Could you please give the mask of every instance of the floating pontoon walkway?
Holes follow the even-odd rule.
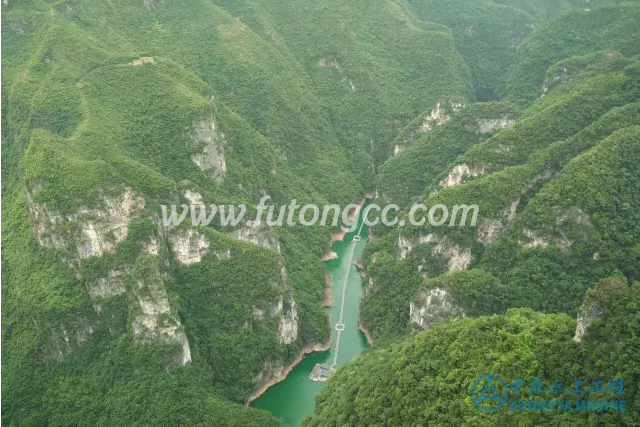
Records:
[[[365,221],[362,221],[357,234],[353,238],[350,245],[349,254],[347,264],[347,271],[344,278],[342,286],[342,293],[339,320],[335,325],[335,329],[337,332],[336,343],[333,361],[331,368],[336,368],[340,345],[341,334],[345,329],[345,325],[343,320],[346,289],[351,270],[351,266],[353,262],[353,258],[357,244],[361,239],[361,232]]]

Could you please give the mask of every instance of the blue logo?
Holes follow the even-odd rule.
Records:
[[[471,396],[476,406],[485,411],[494,411],[502,407],[508,401],[508,388],[505,382],[500,377],[490,374],[478,378],[474,383],[471,392]]]
[[[545,383],[543,378],[537,378],[530,381],[531,385],[527,389],[525,386],[526,382],[518,377],[508,385],[499,377],[495,375],[489,374],[479,378],[474,382],[471,392],[472,400],[477,407],[485,411],[494,411],[501,408],[508,400],[510,390],[515,400],[510,400],[509,411],[592,411],[603,412],[626,411],[626,400],[620,400],[627,394],[624,390],[625,379],[615,379],[608,381],[599,380],[592,382],[593,388],[587,387],[584,381],[574,378],[574,387],[557,378],[551,383]],[[593,394],[591,399],[584,399],[583,394]]]

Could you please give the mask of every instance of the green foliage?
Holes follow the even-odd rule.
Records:
[[[598,426],[636,425],[639,415],[633,410],[640,402],[640,388],[636,381],[640,372],[638,361],[638,328],[640,324],[640,284],[628,285],[624,277],[618,276],[603,280],[588,293],[586,304],[596,304],[601,315],[591,319],[587,337],[578,345],[571,340],[575,323],[565,315],[545,315],[524,309],[510,310],[504,315],[478,318],[447,323],[399,342],[373,349],[339,371],[318,398],[315,415],[305,421],[305,426],[350,425],[354,426],[411,425],[415,423],[448,426],[532,425],[547,426],[557,425],[578,426],[587,424]],[[625,378],[624,394],[613,398],[626,401],[627,410],[623,412],[511,412],[506,406],[494,412],[480,411],[470,398],[472,384],[477,378],[488,373],[499,376],[509,383],[517,377],[525,381],[525,391],[533,378],[541,378],[543,384],[551,384],[557,379],[569,385],[575,377],[587,385],[601,380],[603,385],[614,378]],[[580,395],[570,395],[571,387],[557,396],[545,395],[545,399],[570,400],[573,408]],[[612,399],[609,391],[590,394],[589,399],[596,400]],[[509,399],[516,398],[510,390]]]
[[[16,426],[165,425],[278,426],[268,413],[242,407],[264,362],[290,362],[302,347],[324,340],[328,332],[321,304],[324,287],[322,256],[330,231],[319,227],[294,227],[275,230],[281,253],[236,240],[217,224],[198,230],[210,243],[200,262],[185,266],[172,256],[169,234],[180,232],[159,226],[160,205],[185,203],[184,190],[199,191],[205,203],[254,205],[267,193],[276,205],[290,202],[346,205],[374,188],[404,208],[419,198],[430,204],[478,203],[481,223],[497,219],[504,228],[492,242],[479,242],[475,227],[375,229],[377,239],[363,254],[371,280],[360,316],[378,340],[402,336],[407,330],[409,303],[420,289],[446,288],[469,316],[500,313],[513,306],[576,315],[587,287],[619,270],[633,281],[639,280],[638,194],[640,190],[638,4],[628,3],[581,12],[579,1],[482,0],[374,1],[365,2],[252,0],[108,2],[31,0],[3,5],[2,133],[3,247],[3,423]],[[472,377],[491,369],[502,375],[549,375],[563,371],[588,377],[599,370],[610,376],[637,377],[637,290],[617,278],[603,284],[589,295],[607,306],[580,347],[567,343],[574,324],[566,315],[545,315],[525,310],[444,325],[417,337],[374,350],[336,375],[318,402],[318,417],[307,421],[307,425],[504,425],[516,422],[509,416],[472,413],[467,390]],[[121,241],[111,229],[106,239],[113,249],[84,260],[79,254],[78,231],[72,222],[130,189],[145,205],[128,220]],[[179,319],[189,341],[193,362],[176,367],[178,345],[159,340],[141,346],[132,327],[137,307],[134,292],[165,291],[172,313],[161,313],[158,322]],[[450,243],[472,249],[472,270],[448,273],[447,254],[433,252],[435,244],[420,244],[399,261],[397,240],[438,232]],[[196,135],[200,123],[211,126],[228,168],[222,180],[200,170],[191,158],[207,143]],[[295,298],[298,314],[298,340],[285,346],[277,338],[278,316],[254,316],[254,311],[270,312],[280,297]],[[422,119],[437,103],[467,103],[447,124],[419,134]],[[438,185],[455,164],[483,164],[483,173],[444,190]],[[122,293],[98,300],[89,289],[116,270],[123,273]],[[518,120],[510,129],[480,133],[480,120]],[[551,240],[548,247],[523,248],[529,228]],[[638,424],[633,415],[589,420],[593,425]],[[40,227],[53,226],[63,242],[43,246]],[[540,424],[536,415],[524,415],[521,424]],[[603,298],[608,283],[616,289],[616,298]],[[502,93],[508,102],[469,103],[473,100],[497,100]],[[407,150],[387,159],[397,143]],[[505,214],[517,199],[516,213]],[[577,420],[559,419],[562,426]]]
[[[371,276],[376,278],[375,286],[369,286],[367,297],[362,301],[360,314],[362,322],[373,331],[374,338],[379,338],[383,336],[403,334],[406,330],[407,320],[409,313],[409,307],[407,303],[419,288],[420,278],[413,273],[411,265],[394,259],[389,253],[382,253],[369,268]]]
[[[492,308],[477,314],[500,313],[507,307],[526,307],[547,312],[577,314],[584,294],[595,278],[607,277],[617,270],[637,281],[637,256],[632,250],[639,240],[636,209],[638,148],[638,80],[628,68],[638,60],[607,52],[597,52],[565,60],[551,67],[547,73],[549,84],[545,97],[525,111],[512,126],[474,144],[470,141],[465,153],[456,158],[448,152],[459,147],[454,143],[464,120],[472,121],[482,113],[481,105],[461,111],[448,122],[414,142],[403,152],[386,162],[380,172],[381,188],[394,190],[406,206],[411,195],[428,194],[422,202],[428,207],[438,204],[448,206],[477,204],[479,213],[477,226],[455,227],[405,224],[397,233],[413,247],[402,263],[408,274],[420,273],[438,282],[448,280],[437,267],[448,261],[434,251],[434,244],[418,245],[415,240],[428,235],[471,250],[472,266],[492,275],[503,296],[491,292],[483,305]],[[384,301],[398,301],[393,294],[405,296],[415,291],[415,286],[398,273],[391,295],[376,293],[373,284],[362,306],[379,306],[377,318],[393,317],[399,309],[408,321],[408,306],[412,297],[388,306]],[[438,183],[448,176],[455,164],[482,166],[478,176],[463,176],[459,184],[444,188]],[[385,245],[372,246],[367,260],[372,283],[385,273],[375,268],[373,253],[399,255],[395,236]],[[419,191],[413,183],[419,175],[402,169],[403,164],[426,164],[430,178]],[[380,321],[373,320],[370,328],[375,336],[402,335],[402,328],[375,330]],[[419,149],[425,139],[431,142],[431,151]],[[496,234],[487,239],[487,229]],[[460,305],[470,300],[463,296]]]
[[[424,291],[437,288],[444,289],[453,297],[456,304],[463,309],[465,315],[476,317],[482,315],[504,312],[506,305],[506,301],[509,290],[506,286],[502,285],[499,280],[484,271],[477,269],[469,269],[471,270],[456,271],[430,279],[425,280],[423,287]]]
[[[523,44],[509,73],[505,91],[507,99],[523,103],[531,102],[535,99],[540,89],[546,69],[557,62],[568,58],[606,49],[615,49],[627,57],[639,54],[640,38],[637,28],[640,11],[640,4],[628,2],[618,5],[585,10],[573,10],[559,17],[548,24],[539,32],[533,35]]]
[[[555,374],[562,378],[567,374],[559,370],[558,359],[563,360],[564,354],[555,353],[564,345],[569,346],[574,323],[567,315],[545,315],[527,310],[510,310],[506,315],[483,317],[444,324],[410,338],[365,352],[360,359],[344,367],[329,381],[328,386],[317,398],[315,416],[305,423],[305,427],[337,425],[368,426],[399,425],[510,425],[520,418],[528,419],[528,413],[511,413],[507,411],[485,412],[478,409],[471,400],[470,393],[474,381],[482,375],[493,374],[505,379],[551,377]]]
[[[231,13],[257,26],[263,32],[270,35],[274,33],[272,26],[278,28],[278,42],[296,60],[299,68],[307,75],[323,104],[327,106],[337,135],[347,148],[354,171],[361,176],[366,187],[371,188],[373,183],[371,163],[380,164],[387,156],[387,142],[394,137],[398,129],[418,113],[434,106],[438,98],[452,96],[464,99],[472,96],[467,67],[457,52],[449,28],[420,21],[409,7],[401,3],[377,1],[367,3],[349,4],[333,0],[326,2],[304,1],[293,4],[280,1],[263,2],[228,0],[219,3]],[[265,23],[265,15],[273,19],[273,23]]]
[[[508,105],[499,103],[473,103],[454,116],[450,121],[430,132],[420,133],[408,126],[395,140],[393,144],[409,145],[407,149],[390,158],[380,167],[377,177],[377,189],[387,198],[393,197],[393,201],[401,206],[406,206],[411,197],[422,194],[427,187],[435,183],[434,179],[440,175],[442,170],[453,163],[455,159],[471,147],[485,140],[491,134],[479,132],[479,120],[515,120],[517,112]]]
[[[498,99],[498,90],[502,86],[504,77],[516,54],[516,48],[525,37],[531,34],[536,21],[527,13],[517,7],[504,6],[492,1],[480,0],[459,0],[454,2],[441,0],[417,1],[411,0],[410,4],[414,7],[421,19],[446,25],[450,28],[460,52],[470,69],[476,98],[481,101],[492,101]]]

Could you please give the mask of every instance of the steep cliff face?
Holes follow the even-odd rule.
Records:
[[[93,257],[99,257],[106,253],[113,253],[117,245],[127,237],[129,223],[134,219],[142,217],[142,213],[145,203],[144,198],[137,196],[131,188],[126,188],[120,196],[104,196],[96,201],[94,207],[80,206],[73,212],[64,214],[35,201],[38,192],[37,188],[32,192],[28,193],[29,208],[36,236],[39,244],[45,247],[52,247],[65,252],[65,256],[68,262],[77,265],[81,260]]]
[[[455,160],[470,147],[513,125],[520,113],[512,105],[494,102],[488,103],[462,103],[440,101],[435,108],[424,115],[419,116],[398,133],[392,144],[393,156],[380,167],[377,179],[378,199],[386,203],[394,202],[404,206],[428,188],[432,191],[456,185],[482,175],[486,169],[482,162],[467,162],[461,163]],[[448,169],[447,175],[443,176],[443,169]]]
[[[450,271],[465,269],[470,265],[472,259],[470,247],[464,247],[452,242],[445,236],[441,236],[431,233],[422,236],[410,238],[404,237],[401,233],[398,238],[399,256],[401,260],[405,260],[408,256],[417,246],[427,244],[434,244],[430,250],[430,255],[434,256],[438,256],[445,259],[447,266],[447,270]]]
[[[428,329],[446,317],[453,320],[465,317],[464,312],[455,302],[447,290],[442,288],[436,288],[420,293],[410,302],[410,308],[409,315],[411,327],[415,330],[424,330]]]
[[[291,296],[288,296],[288,309],[280,317],[278,327],[278,334],[279,342],[286,345],[294,343],[297,339],[298,335],[298,317],[295,302]]]
[[[478,205],[476,226],[431,225],[414,226],[408,221],[392,230],[378,229],[379,240],[370,246],[365,260],[373,282],[393,283],[397,291],[372,288],[366,295],[364,307],[370,322],[373,315],[388,314],[372,326],[373,334],[401,334],[404,329],[396,317],[403,316],[408,323],[420,325],[421,307],[414,300],[417,279],[425,282],[453,272],[477,268],[495,277],[495,284],[505,291],[502,300],[495,295],[483,302],[483,314],[510,306],[525,307],[552,312],[582,313],[577,339],[583,335],[587,320],[598,313],[598,307],[580,306],[584,292],[596,278],[605,277],[635,259],[631,249],[638,230],[627,211],[636,203],[632,195],[639,183],[627,173],[629,169],[636,171],[633,136],[638,132],[638,99],[625,88],[638,86],[637,59],[607,50],[589,52],[585,44],[585,53],[548,63],[539,78],[544,96],[530,101],[529,108],[518,113],[504,104],[472,103],[417,139],[414,122],[395,141],[405,148],[381,166],[378,182],[385,202],[401,203],[400,218],[407,220],[408,213],[418,202],[428,207],[443,205],[447,207],[450,219],[454,205]],[[636,5],[617,9],[598,11],[627,26],[638,11]],[[386,258],[384,269],[372,268],[383,253],[395,257],[395,263]],[[570,24],[584,29],[583,24],[590,19],[587,15],[571,15],[575,20]],[[428,123],[437,123],[445,117],[436,109],[427,117],[439,119]],[[557,22],[543,31],[555,33],[563,31]],[[386,310],[382,309],[383,301],[392,301],[402,299]],[[534,41],[546,46],[550,39],[541,36]],[[626,274],[637,277],[636,269],[623,267]],[[549,292],[550,287],[565,297],[555,299]],[[530,74],[528,70],[517,68],[514,73]],[[479,309],[459,302],[468,316],[468,307]],[[537,54],[543,55],[542,47],[536,45]]]
[[[142,344],[158,341],[179,345],[181,351],[176,360],[183,365],[192,361],[191,351],[187,337],[179,319],[177,312],[172,308],[168,298],[164,281],[158,269],[158,260],[153,256],[144,256],[137,261],[134,268],[132,292],[135,300],[132,306],[132,325],[133,335],[136,342]]]
[[[508,128],[515,123],[515,119],[507,115],[498,118],[492,119],[479,118],[477,121],[478,127],[478,132],[482,134],[492,133],[499,130]]]
[[[432,131],[434,127],[439,126],[449,121],[452,117],[447,112],[456,113],[465,106],[463,102],[456,103],[454,102],[449,102],[445,109],[443,103],[440,99],[434,108],[427,113],[422,121],[419,131],[426,132]]]
[[[462,183],[464,178],[470,177],[474,178],[479,176],[485,173],[485,166],[481,164],[479,165],[473,165],[461,164],[453,167],[445,179],[441,181],[439,185],[444,188],[456,186]]]
[[[424,133],[429,134],[437,127],[443,125],[449,121],[453,115],[465,107],[465,102],[455,102],[448,100],[438,100],[435,106],[424,114],[419,121],[415,121],[404,129],[400,137],[395,139],[393,143],[393,150],[392,155],[397,155],[402,152]],[[464,98],[462,95],[460,98]]]
[[[208,174],[218,183],[222,182],[227,171],[226,159],[224,153],[225,145],[224,134],[219,134],[217,130],[215,121],[213,119],[196,122],[194,126],[195,130],[195,139],[202,145],[200,153],[192,155],[193,162],[204,172]]]
[[[130,327],[136,344],[146,344],[158,341],[181,347],[175,361],[182,365],[191,362],[191,353],[188,340],[175,309],[169,303],[163,277],[158,266],[166,262],[166,243],[163,231],[145,236],[145,241],[137,241],[141,248],[139,257],[133,262],[119,263],[117,267],[107,268],[104,276],[98,277],[87,284],[87,291],[97,315],[61,326],[61,334],[53,333],[50,345],[58,350],[56,358],[60,361],[87,341],[91,333],[110,313],[103,313],[103,306],[116,298],[133,301],[129,307]],[[150,221],[151,229],[158,229],[156,215],[145,209],[145,199],[137,194],[129,187],[119,196],[102,195],[91,207],[80,206],[74,212],[63,214],[35,201],[30,193],[28,199],[32,222],[38,244],[44,247],[54,248],[59,255],[74,271],[78,280],[87,278],[86,264],[109,255],[114,256],[128,237],[131,226],[135,221]],[[185,248],[184,254],[177,250],[177,258],[184,263],[194,262]],[[69,336],[76,336],[75,340],[70,340]]]
[[[631,299],[633,292],[627,285],[624,277],[619,276],[600,280],[596,286],[588,290],[578,313],[577,318],[577,322],[573,342],[580,343],[588,337],[589,333],[589,328],[595,319],[601,316],[612,316],[614,312],[614,306],[624,299]]]
[[[264,222],[260,221],[261,222],[253,223],[250,225],[246,225],[232,232],[231,236],[236,239],[258,245],[274,251],[280,254],[281,252],[281,247],[279,239],[275,233],[275,231],[269,227]]]
[[[596,302],[592,301],[585,301],[581,307],[577,319],[577,323],[574,336],[572,341],[579,343],[587,336],[589,326],[594,319],[602,313],[602,308]]]
[[[190,265],[201,261],[202,257],[207,251],[209,247],[209,241],[207,237],[194,229],[189,229],[172,232],[169,238],[171,245],[171,249],[178,262],[183,265]]]

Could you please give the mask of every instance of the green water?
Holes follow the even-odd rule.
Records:
[[[326,384],[314,381],[308,379],[316,363],[333,364],[337,333],[334,329],[332,347],[329,351],[309,354],[295,367],[285,380],[271,387],[261,396],[250,405],[254,407],[268,410],[277,418],[282,419],[282,427],[299,427],[304,414],[312,414],[314,407],[314,396],[318,394]],[[342,296],[342,291],[345,275],[349,275],[346,289],[343,318],[345,329],[341,334],[340,345],[337,361],[337,368],[357,357],[367,345],[365,336],[358,328],[358,315],[360,299],[363,288],[363,282],[355,266],[347,263],[352,239],[357,231],[347,234],[342,242],[335,242],[332,247],[337,254],[339,259],[327,262],[328,272],[332,280],[333,307],[327,309],[334,325],[338,321]],[[369,229],[364,225],[361,232],[361,241],[357,242],[352,262],[356,262],[366,243]]]

